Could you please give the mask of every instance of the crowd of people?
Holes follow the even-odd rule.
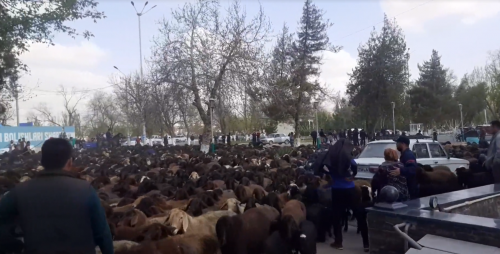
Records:
[[[350,139],[355,146],[362,146],[366,145],[366,140],[369,138],[366,132],[363,129],[353,128],[352,129],[336,130],[338,131],[332,130],[326,133],[322,128],[319,132],[319,134],[316,130],[312,131],[310,135],[313,141],[313,145],[317,145],[318,137],[320,138],[320,143],[332,143],[340,139]]]

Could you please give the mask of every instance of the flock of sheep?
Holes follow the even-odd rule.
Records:
[[[73,171],[81,178],[89,182],[98,191],[114,240],[115,254],[133,253],[212,254],[245,254],[250,253],[283,254],[297,252],[305,254],[316,254],[316,242],[324,242],[327,236],[332,236],[331,205],[331,193],[326,187],[330,179],[317,177],[309,169],[317,156],[313,147],[303,146],[296,148],[273,147],[263,149],[218,145],[216,157],[211,157],[199,152],[199,147],[194,146],[158,147],[120,147],[109,150],[103,149],[75,151]],[[27,181],[37,173],[40,154],[23,156],[21,164],[14,164],[0,176],[0,195],[20,182]],[[419,183],[428,185],[430,195],[445,191],[432,189],[443,181],[456,181],[457,177],[423,166],[419,171]],[[371,182],[362,180],[355,180],[356,192],[353,202],[362,208],[371,204]],[[344,224],[347,231],[347,210]],[[357,223],[366,223],[366,219]]]

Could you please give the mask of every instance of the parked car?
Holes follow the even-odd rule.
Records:
[[[276,133],[272,134],[265,135],[267,136],[265,137],[261,137],[260,141],[265,144],[288,144],[290,143],[290,139],[287,135],[283,134]]]
[[[417,163],[425,165],[436,166],[448,166],[453,173],[457,168],[462,167],[469,168],[469,161],[457,158],[452,158],[448,155],[439,142],[435,142],[428,139],[410,139],[410,144],[409,148],[413,151],[417,159]],[[396,149],[396,142],[392,140],[379,140],[368,143],[364,149],[355,160],[358,165],[358,173],[356,178],[365,179],[372,179],[374,174],[378,169],[379,165],[384,162],[384,150],[388,148]]]

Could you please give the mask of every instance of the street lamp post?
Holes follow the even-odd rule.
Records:
[[[392,108],[392,112],[393,128],[393,135],[396,135],[395,120],[395,102],[391,102]]]
[[[129,105],[128,94],[128,83],[126,79],[125,80],[125,91],[126,99],[125,97],[126,103],[125,108],[126,106],[127,120],[127,145],[129,146],[131,145],[130,136],[130,128],[128,118],[129,113],[128,109],[129,109],[128,103]],[[126,76],[117,66],[113,66],[113,68],[114,68],[120,72],[124,77]]]
[[[462,141],[465,141],[464,133],[463,122],[462,108],[462,104],[459,104],[460,113],[461,121],[462,138]]]
[[[317,111],[319,103],[320,102],[316,101],[313,104],[313,108],[315,109],[315,113],[316,127],[316,132],[318,136],[319,134],[319,130],[318,130],[319,128]],[[317,135],[317,149],[321,148],[320,147],[320,139]]]
[[[141,30],[141,16],[142,16],[157,6],[155,5],[146,11],[144,13],[144,10],[148,3],[148,1],[145,3],[141,11],[142,12],[138,12],[135,6],[133,1],[131,1],[131,3],[135,10],[138,17],[138,21],[139,39],[139,43],[140,63],[140,79],[141,87],[143,84],[143,79],[142,52]],[[146,137],[146,120],[144,115],[143,118],[143,139],[145,143]]]
[[[211,138],[211,147],[212,153],[215,153],[215,142],[214,138],[213,123],[213,113],[215,105],[215,100],[214,98],[210,98],[209,100],[210,114],[210,120]]]

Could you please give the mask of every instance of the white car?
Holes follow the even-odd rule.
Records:
[[[469,168],[469,161],[457,158],[450,158],[450,157],[439,143],[428,139],[411,139],[409,148],[414,152],[418,163],[425,165],[436,166],[448,166],[453,173],[457,168],[462,167]],[[355,160],[358,165],[358,173],[355,178],[366,179],[371,179],[378,168],[384,161],[384,150],[388,148],[396,149],[396,142],[392,140],[380,140],[368,143],[364,149]]]
[[[265,144],[271,144],[269,145],[276,144],[289,144],[290,142],[290,137],[284,134],[272,133],[274,134],[270,134],[265,137],[261,138],[260,141]]]

